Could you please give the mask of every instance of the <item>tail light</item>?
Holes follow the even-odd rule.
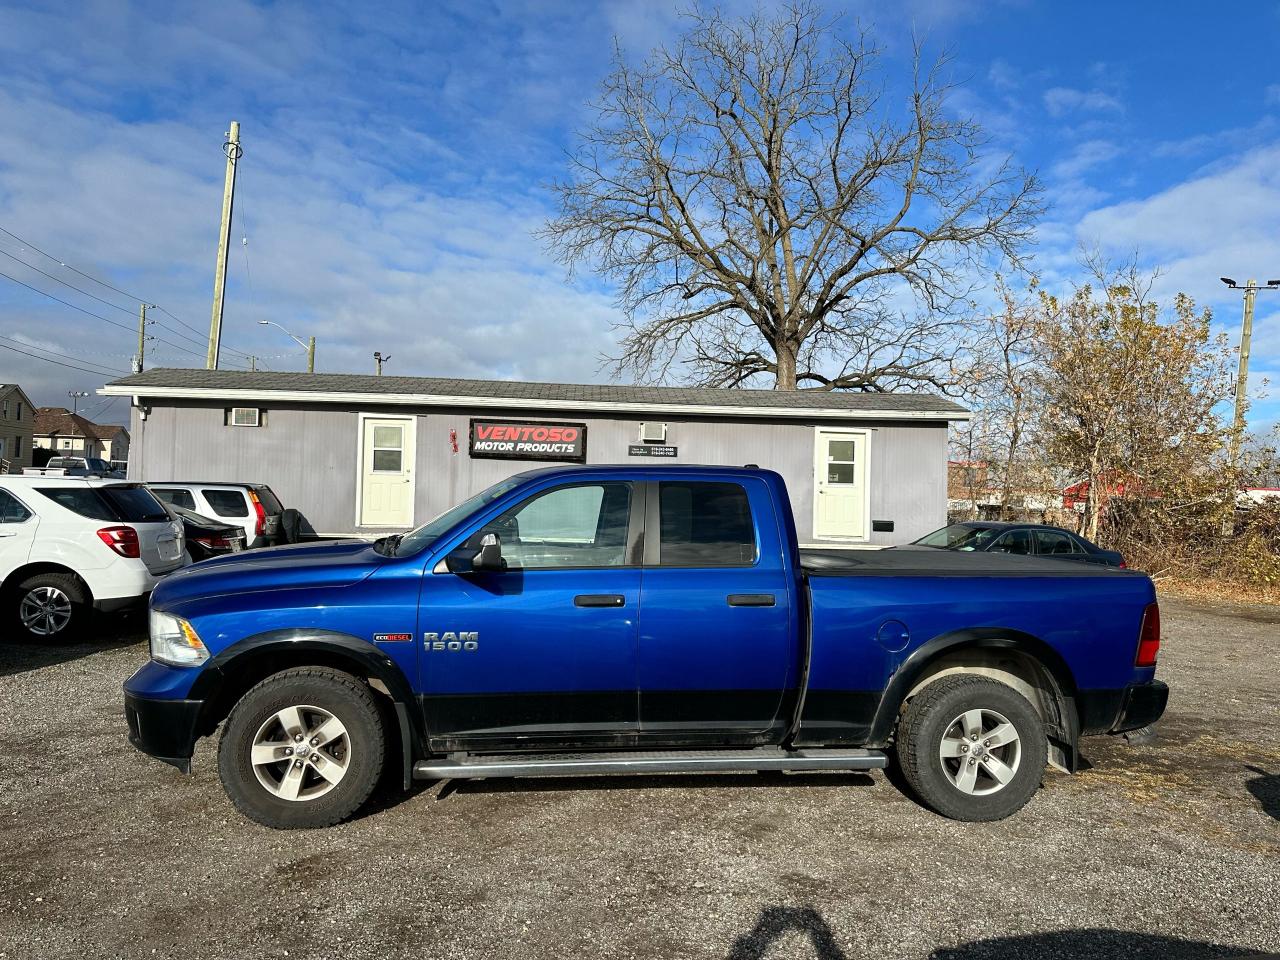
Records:
[[[1123,560],[1121,560],[1118,565],[1118,569],[1127,569],[1128,567],[1127,563]]]
[[[213,536],[209,537],[201,537],[193,538],[196,542],[206,547],[213,548],[229,548],[232,543],[230,538],[218,536]]]
[[[109,547],[122,557],[131,558],[140,558],[140,544],[137,532],[133,528],[126,526],[116,526],[98,529],[97,536]]]
[[[1158,603],[1151,603],[1146,607],[1143,617],[1135,665],[1139,667],[1155,667],[1160,644],[1160,614]]]
[[[249,495],[256,512],[256,517],[255,536],[261,536],[264,534],[266,517],[265,509],[256,493],[250,489]]]

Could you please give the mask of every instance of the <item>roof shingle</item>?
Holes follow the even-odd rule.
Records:
[[[147,387],[239,391],[379,394],[390,396],[452,397],[520,401],[565,401],[577,404],[602,403],[642,406],[662,404],[755,408],[834,410],[867,410],[910,413],[966,414],[967,410],[956,402],[926,393],[873,393],[808,390],[789,391],[686,387],[556,383],[322,373],[156,368],[113,381],[108,386],[126,388],[145,395]]]

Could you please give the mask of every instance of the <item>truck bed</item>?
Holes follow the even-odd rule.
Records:
[[[870,577],[881,576],[904,577],[987,577],[1012,578],[1018,577],[1093,578],[1143,576],[1136,572],[1101,565],[1026,556],[978,552],[965,552],[926,547],[897,547],[877,550],[801,549],[801,566],[810,577]]]

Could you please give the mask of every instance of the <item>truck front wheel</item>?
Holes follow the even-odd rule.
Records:
[[[909,703],[899,722],[896,740],[897,761],[904,779],[927,806],[949,818],[971,822],[1000,820],[1024,807],[1040,786],[1047,757],[1046,731],[1036,709],[1016,690],[989,677],[955,674],[928,684]]]
[[[384,732],[378,708],[368,688],[353,676],[334,670],[312,667],[287,670],[262,680],[239,700],[224,727],[219,746],[219,772],[224,789],[238,810],[258,823],[277,829],[303,829],[330,826],[353,814],[368,799],[380,776],[385,753]]]

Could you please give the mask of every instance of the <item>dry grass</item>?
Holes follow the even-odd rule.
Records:
[[[1207,578],[1168,577],[1158,579],[1156,584],[1160,595],[1200,601],[1265,604],[1280,606],[1280,585],[1269,586]]]

